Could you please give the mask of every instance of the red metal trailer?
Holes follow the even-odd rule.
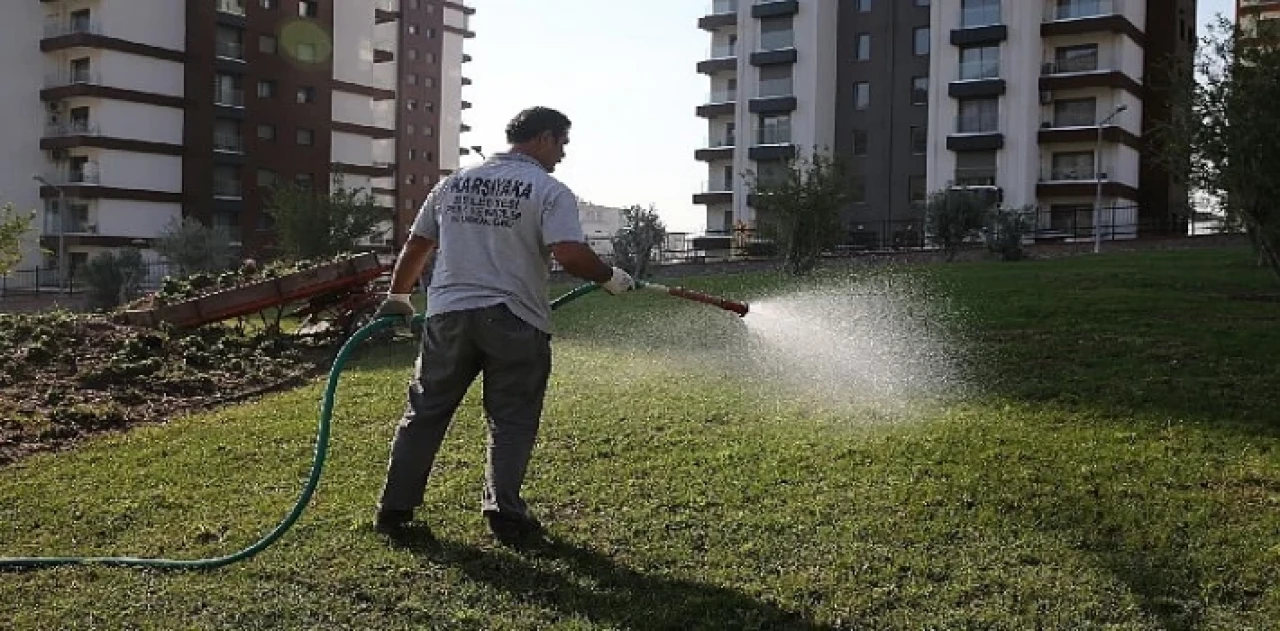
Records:
[[[292,304],[306,302],[294,315],[311,316],[314,320],[328,314],[343,331],[349,331],[356,320],[377,306],[379,296],[373,289],[373,282],[392,267],[381,263],[375,253],[366,253],[307,268],[286,275],[211,293],[181,302],[144,309],[124,310],[121,318],[130,325],[151,326],[167,323],[184,328],[191,328],[252,314],[273,308],[284,308]]]

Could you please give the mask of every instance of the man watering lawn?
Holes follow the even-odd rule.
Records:
[[[411,291],[434,257],[434,264],[427,288],[427,316],[413,380],[409,385],[406,409],[393,438],[385,483],[373,522],[379,531],[393,533],[410,523],[422,501],[430,472],[456,408],[477,375],[483,373],[483,404],[488,424],[488,452],[482,511],[491,532],[502,543],[514,543],[542,531],[520,494],[538,430],[551,364],[550,338],[549,255],[571,275],[597,283],[614,295],[633,289],[633,280],[625,271],[605,264],[586,244],[574,192],[550,175],[565,155],[571,122],[564,114],[550,108],[534,107],[518,113],[505,129],[510,151],[492,156],[480,165],[461,169],[436,185],[425,200],[395,265],[389,294],[375,315],[413,318]]]

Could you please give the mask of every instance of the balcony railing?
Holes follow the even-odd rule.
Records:
[[[78,135],[99,135],[99,129],[97,125],[88,121],[71,121],[67,123],[45,125],[44,137],[60,137]]]
[[[1095,182],[1101,180],[1106,182],[1109,178],[1108,165],[1103,165],[1096,173],[1091,165],[1080,169],[1062,168],[1055,169],[1050,166],[1042,166],[1040,180],[1042,182],[1076,182],[1080,181]]]
[[[794,47],[794,31],[773,31],[761,34],[759,45],[759,49],[764,51],[784,49]]]
[[[241,182],[233,180],[223,180],[215,179],[213,182],[213,195],[216,197],[240,199],[242,195]]]
[[[712,90],[709,94],[707,102],[709,104],[716,104],[731,103],[735,102],[737,93],[736,90]]]
[[[214,104],[227,106],[240,107],[244,107],[244,91],[241,89],[224,89],[215,89],[214,100]]]
[[[736,45],[723,44],[721,45],[713,45],[710,49],[708,59],[720,59],[736,57]]]
[[[1067,59],[1044,61],[1041,65],[1041,76],[1094,72],[1110,72],[1120,69],[1120,62],[1111,54],[1101,54]]]
[[[709,9],[708,15],[713,15],[732,14],[737,13],[738,5],[738,0],[713,0]]]
[[[701,191],[703,193],[717,193],[732,192],[732,182],[724,180],[723,178],[719,178],[709,181],[703,181]]]
[[[726,135],[713,136],[704,141],[703,147],[711,149],[728,148],[735,147],[736,139],[734,135],[730,134]]]
[[[1076,0],[1065,2],[1058,0],[1052,0],[1045,8],[1044,21],[1048,22],[1101,16],[1124,13],[1124,0]]]
[[[85,162],[78,168],[70,168],[57,171],[43,176],[44,180],[55,185],[71,185],[100,184],[101,180],[99,168],[97,162]]]
[[[102,34],[100,23],[95,20],[83,20],[74,19],[67,21],[56,21],[46,22],[43,29],[43,37],[49,38],[82,33],[89,34]]]
[[[997,58],[996,60],[981,60],[965,62],[960,62],[959,79],[963,81],[1000,78],[1000,63]]]
[[[213,146],[216,151],[231,152],[239,153],[243,152],[243,144],[241,136],[238,134],[222,132],[215,132],[213,136]]]
[[[242,43],[238,42],[218,40],[215,44],[215,52],[218,57],[239,60],[244,60],[244,47]]]
[[[792,135],[790,125],[783,126],[769,127],[757,129],[755,133],[757,144],[763,145],[790,144],[792,141]]]
[[[216,11],[218,12],[241,16],[245,16],[245,0],[216,0]]]
[[[998,4],[994,5],[985,5],[962,8],[960,26],[962,28],[974,28],[986,26],[997,25],[1002,23],[1001,6]],[[1024,0],[1012,0],[1016,2]]]
[[[784,79],[775,79],[762,81],[759,83],[758,96],[762,98],[781,97],[794,95],[794,91],[792,78],[789,77]]]
[[[57,73],[46,75],[44,84],[46,88],[51,88],[82,84],[101,84],[100,72],[92,70],[77,70]]]
[[[968,114],[956,116],[956,133],[965,134],[999,133],[998,116],[991,114]]]

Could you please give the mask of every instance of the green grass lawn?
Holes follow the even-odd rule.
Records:
[[[553,544],[526,553],[495,547],[486,536],[478,510],[484,451],[478,389],[466,399],[437,467],[423,512],[440,545],[391,545],[367,527],[415,350],[413,342],[364,350],[340,386],[329,467],[309,511],[278,544],[247,562],[206,573],[84,567],[0,573],[0,627],[16,629],[90,628],[651,629],[1269,629],[1280,619],[1280,305],[1238,296],[1280,291],[1243,248],[1117,254],[1012,264],[981,263],[871,270],[831,269],[802,284],[771,274],[681,279],[686,286],[759,301],[783,302],[790,292],[886,278],[924,288],[937,324],[953,340],[962,389],[944,402],[893,414],[854,403],[829,404],[733,377],[733,360],[717,348],[743,342],[731,316],[655,294],[592,295],[557,312],[556,368],[526,496],[552,532]],[[0,556],[121,554],[186,558],[225,554],[253,542],[284,516],[309,468],[320,383],[252,403],[91,442],[71,452],[33,457],[0,471]]]

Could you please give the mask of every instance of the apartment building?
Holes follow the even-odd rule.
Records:
[[[710,34],[711,45],[708,57],[697,64],[697,71],[708,76],[711,88],[707,101],[696,108],[697,115],[707,120],[709,138],[694,156],[706,165],[707,177],[701,191],[694,195],[693,204],[706,205],[707,231],[729,231],[738,223],[749,225],[756,219],[748,198],[750,178],[774,178],[790,156],[818,149],[835,147],[837,3],[826,0],[714,0],[709,14],[699,19],[699,27]]]
[[[1254,34],[1260,25],[1274,29],[1280,29],[1280,22],[1268,22],[1272,20],[1280,20],[1280,0],[1236,0],[1236,22],[1240,29],[1247,34]]]
[[[245,254],[262,253],[273,242],[271,220],[263,210],[271,184],[292,180],[327,192],[333,174],[340,174],[345,186],[371,189],[388,214],[382,245],[390,245],[397,233],[394,210],[426,195],[423,187],[457,164],[461,119],[461,45],[472,10],[461,3],[432,0],[322,0],[49,0],[14,4],[0,30],[0,56],[9,85],[0,102],[9,119],[0,128],[5,167],[0,170],[0,199],[41,211],[38,243],[32,243],[23,266],[76,266],[101,250],[128,246],[144,248],[172,221],[187,216],[227,229]]]
[[[931,63],[927,189],[991,186],[1007,206],[1037,205],[1041,210],[1037,227],[1041,235],[1076,234],[1100,225],[1105,238],[1131,238],[1139,234],[1185,231],[1189,195],[1154,159],[1148,141],[1152,130],[1170,115],[1170,98],[1163,79],[1175,62],[1189,71],[1195,38],[1195,0],[932,0],[933,58]],[[1105,212],[1094,212],[1099,200]]]

